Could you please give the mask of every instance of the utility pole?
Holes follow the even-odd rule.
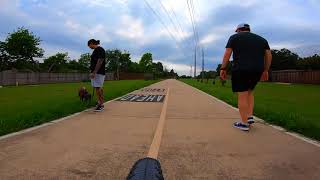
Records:
[[[195,47],[195,51],[194,64],[194,78],[198,77],[197,76],[197,72],[196,67],[197,69],[196,65],[197,67],[197,47]]]
[[[202,47],[202,82],[204,78],[204,51]]]
[[[191,65],[190,68],[191,66],[190,73],[190,77],[192,77],[193,67],[191,63]]]

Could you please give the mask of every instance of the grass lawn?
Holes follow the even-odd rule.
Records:
[[[254,108],[255,115],[267,121],[267,122],[281,126],[291,131],[297,132],[309,137],[320,140],[320,85],[305,85],[299,84],[289,85],[270,83],[261,83],[256,87],[255,94],[255,110]],[[189,79],[180,80],[199,89],[222,100],[235,107],[237,107],[237,96],[231,91],[231,82],[227,82],[225,88],[221,85],[220,81],[216,81],[215,85],[212,84],[212,79],[208,84]]]
[[[95,105],[95,96],[91,104],[81,103],[77,94],[79,87],[86,86],[89,92],[92,93],[92,88],[90,87],[90,83],[68,83],[66,84],[54,84],[35,86],[30,86],[10,87],[0,88],[0,136],[34,126],[84,110]],[[147,86],[158,81],[131,80],[129,81],[107,81],[104,86],[105,94],[106,101],[119,97],[137,89]]]

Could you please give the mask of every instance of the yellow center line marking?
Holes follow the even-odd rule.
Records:
[[[155,159],[157,159],[160,147],[163,131],[166,118],[167,107],[169,95],[170,88],[169,90],[169,87],[166,96],[166,98],[163,105],[159,121],[158,122],[157,128],[155,133],[154,136],[153,140],[148,153],[147,157]]]

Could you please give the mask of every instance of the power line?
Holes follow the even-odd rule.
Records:
[[[205,65],[205,61],[204,57],[205,59],[204,49],[203,45],[201,45],[202,53],[202,73],[203,71],[202,76],[202,80],[204,77]],[[193,3],[193,7],[194,12],[196,12],[195,9],[195,7],[198,7],[198,18],[200,19],[201,15],[200,6],[199,0],[195,0],[197,5],[199,6],[195,6]],[[199,36],[197,26],[197,22],[195,22],[196,29],[198,38],[198,42],[199,40]],[[197,13],[193,13],[196,15]],[[193,2],[193,0],[191,1]]]
[[[200,5],[199,0],[194,0],[197,2],[193,4],[198,4],[193,6],[198,8],[194,8],[198,10],[194,12],[199,12],[194,14],[198,15],[198,18],[202,17],[201,16]]]
[[[169,0],[168,2],[169,4],[169,8],[166,8],[161,0],[158,0],[162,8],[168,17],[175,29],[178,35],[180,35],[180,45],[181,43],[184,39],[185,39],[183,34],[185,34],[181,25],[178,19],[176,14],[173,9],[171,4]],[[182,48],[183,50],[187,50],[188,53],[189,51],[189,49],[184,49],[188,47],[184,46],[184,45],[185,44],[182,44]],[[174,20],[173,16],[174,16],[176,21],[177,21],[177,24]],[[171,10],[172,14],[170,15],[169,11]],[[186,45],[191,45],[188,43],[186,43]]]
[[[194,19],[196,19],[195,15],[196,16],[195,6],[193,2],[195,1],[191,0],[190,1],[192,12],[194,22],[196,34],[196,39],[197,37],[198,46],[196,47],[201,46],[203,50],[203,45],[200,44],[199,38],[199,34],[198,30],[197,21]],[[198,50],[199,54],[201,53],[199,49],[199,52]]]
[[[192,40],[189,38],[185,37],[185,31],[184,31],[179,19],[176,13],[175,12],[173,7],[170,1],[171,0],[168,0],[168,5],[170,6],[168,6],[172,16],[172,13],[174,18],[171,19],[173,19],[177,22],[178,26],[177,27],[179,28],[177,28],[179,32],[180,36],[180,45],[182,42],[182,45],[183,49],[188,48],[187,52],[190,52],[188,46],[190,46],[192,44]],[[191,42],[183,43],[186,40]],[[170,14],[169,12],[168,14]]]
[[[163,26],[164,26],[166,30],[174,41],[176,42],[177,47],[181,50],[180,46],[179,45],[177,40],[167,26],[163,21],[159,15],[157,13],[151,6],[148,2],[149,1],[145,0],[144,1],[149,8],[158,19]]]
[[[194,17],[193,12],[194,12],[191,7],[192,5],[191,6],[192,1],[190,0],[190,3],[189,0],[187,0],[187,3],[190,17],[191,21],[191,22],[193,29],[195,43],[194,62],[194,76],[196,79],[197,73],[197,54],[198,40],[200,39],[198,39],[196,27],[194,21]]]
[[[199,39],[199,35],[196,18],[196,13],[197,15],[195,8],[194,1],[192,0],[190,0],[190,3],[193,20],[195,32],[196,37],[197,41],[199,44],[200,46]],[[203,72],[204,72],[204,50],[203,45],[201,45],[202,47],[201,46],[202,54],[202,71]],[[196,54],[195,56],[195,65],[196,63]],[[197,49],[198,46],[197,45],[195,49]],[[200,10],[199,12],[199,17],[200,15]],[[197,53],[195,50],[195,54]],[[198,51],[199,53],[201,52],[199,51]],[[203,75],[203,73],[202,73],[202,77]],[[195,70],[196,72],[196,69]]]
[[[169,2],[169,6],[172,13],[174,15],[175,19],[177,22],[181,32],[184,34],[184,32],[180,22],[178,19],[178,17],[175,12],[171,5],[170,1],[167,2]]]
[[[162,8],[168,17],[177,33],[178,34],[180,35],[180,40],[182,39],[181,36],[182,37],[181,33],[179,31],[179,27],[178,29],[175,22],[174,24],[174,22],[165,6],[164,5],[161,0],[158,0],[158,1],[160,4]]]
[[[192,11],[193,20],[195,28],[197,41],[199,42],[199,36],[198,32],[197,23],[195,16],[195,10],[193,0],[190,0],[191,7]]]
[[[197,46],[197,42],[196,35],[195,27],[193,19],[193,16],[191,11],[192,11],[190,7],[189,0],[187,0],[187,2],[189,13],[192,26],[194,35],[195,46]]]
[[[184,37],[185,33],[186,35],[185,31],[184,31],[179,19],[173,8],[172,4],[171,4],[170,0],[168,1],[169,7],[171,11],[174,16],[174,17],[177,22],[179,27],[182,34],[182,40],[183,40],[187,39],[186,40],[191,42],[191,43],[186,43],[184,44],[188,46],[192,44],[192,42],[193,41],[189,38]]]

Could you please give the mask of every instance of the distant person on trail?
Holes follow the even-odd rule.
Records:
[[[249,24],[239,24],[236,30],[236,34],[232,35],[227,43],[222,65],[220,71],[220,76],[222,80],[227,80],[227,66],[232,53],[233,57],[232,78],[232,91],[238,93],[238,107],[240,112],[241,118],[241,122],[235,122],[233,127],[246,131],[250,131],[250,125],[255,122],[253,117],[254,101],[254,92],[255,87],[259,81],[268,81],[268,72],[271,64],[272,58],[271,50],[267,41],[262,37],[250,32],[250,28]]]
[[[102,47],[98,46],[100,45],[100,41],[98,40],[92,39],[88,41],[88,47],[94,50],[91,56],[90,71],[90,76],[92,87],[95,88],[98,100],[98,103],[95,112],[99,112],[103,110],[104,108],[104,103],[103,86],[105,78],[105,72],[106,56],[105,51]]]

